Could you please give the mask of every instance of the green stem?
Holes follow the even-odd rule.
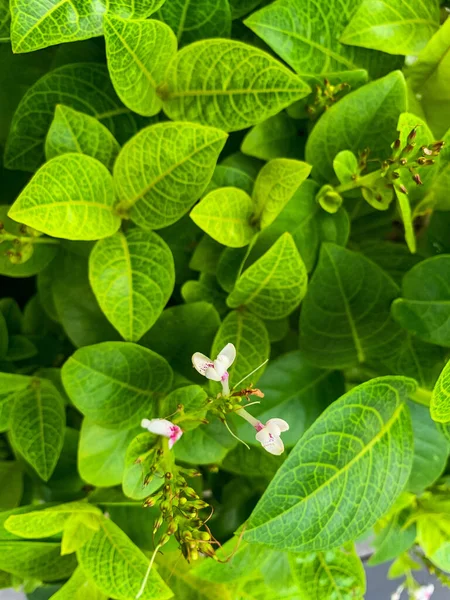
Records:
[[[22,243],[41,244],[60,244],[60,240],[46,237],[38,237],[18,236],[4,232],[0,232],[0,243],[5,240],[13,241],[17,240]]]
[[[431,402],[432,392],[423,388],[419,387],[418,387],[416,391],[410,395],[411,400],[419,404],[429,407]]]
[[[242,408],[238,410],[237,409],[236,413],[250,423],[255,429],[259,424],[260,426],[260,422],[259,420],[255,418],[243,408]]]
[[[350,182],[340,185],[334,188],[337,193],[342,193],[361,187],[369,187],[373,184],[380,178],[382,174],[381,169],[378,170],[363,176],[350,181]]]

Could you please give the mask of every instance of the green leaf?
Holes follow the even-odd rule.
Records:
[[[256,180],[253,192],[253,196],[256,206],[255,211],[260,223],[261,230],[268,227],[276,218],[286,205],[303,182],[308,176],[311,170],[311,166],[303,162],[284,158],[277,158],[270,161],[261,169]]]
[[[3,511],[11,509],[17,506],[21,500],[23,492],[23,477],[22,470],[18,462],[14,461],[0,461],[0,510]]]
[[[306,269],[291,234],[285,232],[268,251],[242,274],[237,281],[234,289],[228,297],[227,302],[230,307],[234,308],[244,305],[257,315],[266,319],[278,319],[289,315],[300,303],[306,293],[307,283],[307,274]]]
[[[159,230],[158,233],[166,242],[170,248],[174,259],[175,267],[175,282],[179,285],[191,276],[189,266],[189,262],[191,257],[192,251],[202,234],[187,214],[172,225],[166,228]]]
[[[24,390],[29,387],[32,382],[31,377],[26,376],[18,374],[6,373],[0,373],[0,385],[1,395],[5,394]]]
[[[174,447],[175,457],[179,460],[193,465],[218,463],[224,458],[229,450],[236,446],[237,442],[230,434],[223,423],[217,419],[213,419],[209,424],[200,426],[193,430],[185,433],[183,435]]]
[[[57,581],[69,577],[76,566],[76,560],[74,556],[60,556],[60,545],[55,543],[20,541],[2,541],[0,544],[0,569],[4,570],[22,578],[37,579],[41,581]]]
[[[18,334],[22,333],[23,315],[18,303],[14,298],[9,297],[5,297],[0,299],[0,311],[4,316],[8,331],[11,335]]]
[[[138,129],[139,119],[123,106],[117,97],[112,86],[106,66],[92,62],[66,65],[52,71],[40,79],[28,89],[21,100],[13,117],[5,150],[4,165],[10,169],[20,169],[33,172],[44,162],[44,144],[47,133],[54,117],[56,105],[61,104],[93,116],[105,125],[121,144]]]
[[[261,4],[262,0],[228,0],[231,8],[232,20],[238,19],[244,16],[250,12],[260,4]]]
[[[395,341],[402,333],[390,317],[390,306],[392,301],[398,294],[398,288],[390,278],[376,265],[360,254],[329,243],[322,244],[318,265],[309,285],[308,293],[303,304],[300,319],[300,343],[307,359],[317,366],[328,368],[342,368],[364,362],[370,358],[384,357],[393,352]]]
[[[226,292],[231,293],[234,288],[236,281],[240,274],[252,247],[253,246],[238,248],[240,249],[227,248],[222,252],[216,267],[216,275],[218,283]],[[261,237],[256,238],[256,243]]]
[[[241,189],[251,196],[254,183],[254,178],[244,171],[238,168],[224,165],[217,165],[215,169],[211,180],[206,190],[207,193],[223,187],[233,187]]]
[[[98,10],[87,0],[80,0],[77,4],[67,3],[63,0],[52,0],[48,1],[38,0],[34,2],[32,12],[27,0],[11,0],[11,40],[13,53],[30,52],[53,45],[85,39],[100,35],[102,31],[102,13]]]
[[[137,113],[146,116],[156,115],[162,109],[162,102],[157,93],[157,88],[163,81],[169,63],[176,53],[177,49],[177,43],[176,38],[170,27],[156,20],[131,20],[107,15],[104,20],[106,48],[108,67],[112,82],[119,97],[126,106]]]
[[[7,354],[6,359],[12,361],[18,361],[23,360],[34,357],[39,353],[36,347],[26,336],[20,335],[13,335],[9,337],[8,350]]]
[[[268,54],[252,46],[233,40],[213,40],[199,41],[188,46],[179,52],[169,67],[167,74],[167,87],[164,91],[164,110],[170,119],[179,119],[203,123],[229,131],[240,130],[265,120],[296,100],[305,96],[310,92],[309,86]]]
[[[109,236],[116,232],[121,223],[120,217],[114,212],[115,197],[112,178],[105,166],[95,159],[87,155],[71,153],[56,157],[41,167],[14,203],[8,213],[10,218],[53,236],[74,240],[94,240]]]
[[[359,173],[358,160],[354,153],[348,150],[343,150],[335,156],[333,163],[333,169],[340,183],[343,184],[351,182]]]
[[[276,417],[282,418],[290,424],[290,429],[283,434],[283,442],[287,447],[294,446],[316,420],[327,406],[338,396],[344,392],[344,383],[340,373],[317,368],[308,363],[301,350],[284,354],[270,363],[259,381],[259,386],[265,394],[264,400],[258,405],[252,406],[252,414],[264,423],[271,418]],[[249,444],[260,445],[255,438],[255,433],[246,423],[238,428],[238,436]]]
[[[254,447],[249,451],[243,444],[239,444],[227,454],[220,466],[221,470],[246,477],[259,478],[264,477],[271,479],[283,462],[283,456],[278,457],[271,455],[262,448]]]
[[[112,596],[118,600],[130,600],[135,598],[139,591],[148,567],[148,560],[139,548],[135,546],[122,530],[109,520],[104,519],[101,523],[101,528],[77,553],[80,565],[87,577],[107,596]],[[163,600],[171,597],[172,593],[158,574],[156,567],[152,567],[144,593],[139,597],[143,600]]]
[[[225,560],[228,555],[233,554],[233,559],[229,561],[218,562],[209,558],[204,559],[198,566],[194,567],[193,572],[195,576],[207,581],[223,583],[233,582],[240,579],[247,579],[257,568],[261,568],[267,560],[269,554],[266,549],[260,546],[248,544],[245,542],[239,543],[235,538],[231,538],[218,550],[217,555],[221,558]]]
[[[450,422],[450,362],[447,362],[440,375],[434,387],[430,406],[431,416],[434,421],[444,424]]]
[[[231,29],[231,13],[228,0],[203,0],[200,2],[192,2],[189,0],[172,0],[163,4],[158,13],[159,18],[170,26],[175,33],[180,46],[206,38],[226,38],[230,37]]]
[[[65,426],[65,415],[63,399],[54,385],[49,380],[38,380],[29,388],[16,396],[11,410],[10,423],[12,440],[15,448],[36,471],[44,481],[48,481],[55,467],[62,449]]]
[[[340,548],[317,553],[313,553],[305,555],[289,555],[290,562],[294,576],[298,583],[302,600],[334,600],[338,598],[344,600],[363,600],[366,589],[366,579],[363,565],[354,548],[351,546],[347,548]]]
[[[400,556],[412,547],[415,541],[416,535],[416,528],[415,524],[405,527],[406,517],[405,513],[396,513],[386,526],[376,537],[373,543],[375,547],[375,551],[368,562],[371,567],[395,559]]]
[[[360,251],[368,258],[377,264],[400,286],[402,279],[406,272],[410,270],[414,265],[423,260],[423,256],[417,254],[413,255],[405,245],[393,242],[385,241],[372,241],[365,244],[360,245]]]
[[[301,140],[299,136],[299,125],[285,113],[281,112],[256,125],[247,133],[242,142],[241,146],[241,150],[244,154],[265,160],[269,160],[277,158],[300,158],[302,153]]]
[[[84,600],[87,598],[90,600],[107,600],[109,597],[102,592],[91,582],[87,578],[80,566],[79,568],[78,566],[68,581],[52,596],[52,600]]]
[[[248,380],[246,376],[268,359],[270,354],[270,341],[264,322],[257,317],[246,311],[231,311],[223,321],[212,345],[211,356],[213,360],[227,343],[233,343],[237,351],[237,356],[229,370],[231,384],[236,385],[241,379],[246,378],[242,383],[242,387],[251,382],[256,383],[263,372],[263,368],[257,371]],[[201,346],[196,349],[205,352],[205,348]]]
[[[235,187],[223,187],[210,192],[192,210],[190,214],[191,218],[198,226],[215,240],[220,243],[233,248],[237,248],[248,245],[257,232],[251,221],[254,210],[254,202],[246,192]]]
[[[224,251],[224,246],[212,239],[209,235],[204,234],[197,244],[195,248],[188,266],[191,270],[198,271],[203,274],[215,275],[218,263],[222,254]]]
[[[396,55],[417,55],[424,47],[440,26],[439,0],[432,0],[428,2],[421,0],[401,0],[394,6],[375,0],[363,0],[354,16],[347,26],[340,38],[341,43],[365,48],[369,48]]]
[[[202,273],[198,281],[192,280],[185,282],[181,289],[181,295],[186,303],[205,301],[213,305],[221,316],[228,312],[228,308],[226,304],[226,295],[219,286],[215,276],[204,273]]]
[[[179,406],[183,407],[181,414],[183,415],[182,427],[184,431],[188,431],[197,427],[200,425],[200,419],[206,418],[207,406],[207,395],[204,389],[197,385],[187,385],[174,390],[163,399],[160,405],[160,410],[161,414],[173,414],[179,411]],[[186,414],[187,418],[183,418]]]
[[[399,212],[402,220],[405,232],[405,239],[409,249],[411,253],[415,253],[416,249],[416,241],[413,222],[412,217],[412,213],[410,203],[408,197],[395,186],[394,189],[396,194],[398,205]]]
[[[157,229],[172,224],[183,216],[200,196],[211,178],[218,156],[224,145],[227,135],[219,130],[194,124],[164,122],[148,127],[142,130],[127,143],[120,153],[114,167],[114,180],[118,197],[121,201],[119,206],[121,210],[130,212],[130,218],[144,229]]]
[[[70,502],[65,504],[23,514],[11,515],[6,521],[4,525],[7,530],[16,535],[24,538],[35,539],[50,537],[63,531],[66,522],[69,517],[75,514],[79,516],[85,515],[90,516],[94,515],[97,518],[102,516],[101,510],[86,502]]]
[[[100,528],[100,519],[95,515],[90,515],[76,514],[76,513],[69,516],[65,522],[63,532],[61,547],[61,555],[67,555],[75,552],[91,539],[96,531]]]
[[[306,161],[313,165],[313,176],[328,181],[333,179],[333,159],[342,150],[350,150],[356,154],[369,146],[371,158],[386,159],[391,153],[391,145],[396,137],[396,129],[399,115],[406,110],[406,88],[404,78],[401,72],[395,71],[383,78],[372,82],[347,95],[323,114],[315,126],[308,139],[306,147]]]
[[[426,46],[420,53],[416,62],[406,71],[407,81],[412,90],[411,99],[417,105],[417,109],[411,112],[423,112],[427,122],[436,136],[443,136],[450,126],[449,116],[450,112],[450,88],[448,74],[448,70],[450,66],[449,40],[450,28],[450,21],[447,19],[434,35]]]
[[[147,484],[144,483],[146,477],[150,472],[150,463],[154,458],[154,454],[148,455],[149,462],[146,460],[145,456],[155,443],[155,435],[145,432],[135,437],[131,442],[127,450],[125,461],[125,467],[122,485],[123,493],[129,498],[136,500],[141,500],[147,497],[153,493],[164,483],[164,479],[160,477],[156,474]],[[141,457],[145,458],[141,463]]]
[[[413,440],[410,416],[405,402],[409,391],[414,388],[414,381],[404,378],[387,377],[372,380],[354,388],[331,405],[315,422],[295,447],[267,489],[251,515],[243,538],[249,542],[262,543],[270,547],[297,552],[331,549],[358,537],[373,525],[393,504],[408,480],[413,460]]]
[[[118,143],[110,131],[99,121],[95,118],[58,103],[55,109],[55,115],[49,129],[45,142],[45,152],[47,160],[66,153],[81,153],[93,157],[103,164],[111,171],[120,148]]]
[[[112,13],[121,17],[129,19],[144,18],[148,17],[154,13],[163,5],[166,0],[141,0],[137,3],[132,0],[109,0],[108,7],[108,12]]]
[[[125,457],[128,446],[132,439],[139,433],[139,429],[108,429],[96,424],[85,418],[81,428],[78,456],[78,469],[83,480],[98,487],[106,487],[121,484],[125,465]]]
[[[189,379],[204,384],[204,378],[197,374],[192,367],[191,358],[192,354],[197,351],[204,351],[211,347],[214,337],[220,325],[220,319],[216,309],[211,304],[203,302],[183,304],[166,309],[150,331],[140,340],[140,344],[153,350],[165,358],[176,371]]]
[[[450,256],[443,255],[427,259],[413,267],[404,277],[402,287],[402,297],[394,301],[392,308],[392,314],[395,320],[404,328],[424,341],[444,346],[450,348],[450,285],[448,284],[450,271]]]
[[[338,7],[325,5],[319,0],[279,0],[249,16],[244,23],[261,38],[284,60],[300,74],[316,75],[366,68],[376,77],[400,65],[398,60],[389,61],[386,56],[373,51],[346,46],[340,43],[339,39],[342,32],[356,11],[359,3],[352,0],[343,0]]]
[[[119,335],[106,318],[100,308],[90,286],[88,276],[88,262],[86,257],[67,252],[61,252],[52,265],[52,282],[51,289],[58,319],[72,343],[77,347],[89,345],[108,340],[119,339]]]
[[[55,257],[58,251],[58,241],[45,237],[37,238],[32,236],[24,235],[19,224],[8,217],[10,207],[5,205],[0,205],[0,221],[3,225],[6,232],[21,239],[24,245],[32,244],[32,252],[31,257],[24,262],[13,264],[8,255],[8,251],[12,251],[15,255],[18,249],[13,240],[2,240],[2,250],[0,253],[0,275],[4,275],[16,278],[27,277],[38,274],[47,267]]]
[[[120,232],[96,243],[89,258],[89,278],[92,288],[102,310],[112,324],[126,340],[137,341],[151,328],[161,314],[173,291],[175,280],[175,273],[173,257],[169,247],[157,234],[133,229],[124,234]]]
[[[11,18],[9,6],[9,0],[2,0],[0,3],[0,42],[6,42],[10,40],[10,22]]]
[[[442,474],[445,468],[450,450],[450,446],[448,442],[438,429],[436,425],[431,418],[427,407],[411,402],[409,405],[412,421],[414,440],[414,457],[411,475],[408,482],[407,489],[413,493],[418,495],[433,484]]]
[[[158,399],[169,390],[172,384],[172,370],[166,360],[154,352],[135,344],[124,342],[106,342],[102,344],[83,348],[76,351],[63,366],[62,373],[63,384],[71,400],[80,411],[93,422],[104,427],[128,429],[137,426],[143,417],[150,418],[157,415],[157,407]]]

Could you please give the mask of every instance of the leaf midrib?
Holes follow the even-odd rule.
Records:
[[[348,470],[371,450],[377,443],[381,441],[385,434],[389,432],[392,426],[396,423],[401,412],[405,409],[405,405],[403,401],[395,410],[393,414],[380,430],[361,451],[361,452],[354,456],[343,468],[339,470],[307,496],[303,497],[295,504],[277,515],[273,518],[249,530],[249,532],[253,532],[265,526],[270,522],[272,522],[282,518],[289,513],[297,509],[300,505],[306,501],[309,501],[336,479],[345,474]],[[360,407],[366,407],[362,403]],[[302,446],[305,446],[306,439]],[[397,390],[394,391],[398,394]]]

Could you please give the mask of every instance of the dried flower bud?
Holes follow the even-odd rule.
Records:
[[[408,194],[407,188],[402,184],[400,184],[399,189],[402,193],[407,194]]]
[[[417,172],[415,175],[414,173],[413,179],[417,185],[422,185],[423,183],[421,179],[419,174]]]
[[[400,148],[401,144],[401,140],[398,138],[397,138],[394,143],[393,145],[393,149],[396,150]]]
[[[408,142],[412,142],[416,137],[417,133],[416,128],[417,130],[417,126],[415,127],[414,127],[408,135],[407,140]]]
[[[427,159],[424,157],[419,157],[417,160],[417,161],[419,165],[423,165],[425,164]]]

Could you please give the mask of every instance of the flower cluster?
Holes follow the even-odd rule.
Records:
[[[429,585],[418,587],[410,591],[410,600],[430,600],[435,588],[433,584],[429,584]],[[397,589],[391,596],[391,600],[400,600],[400,599],[406,586],[402,585],[397,588]]]

